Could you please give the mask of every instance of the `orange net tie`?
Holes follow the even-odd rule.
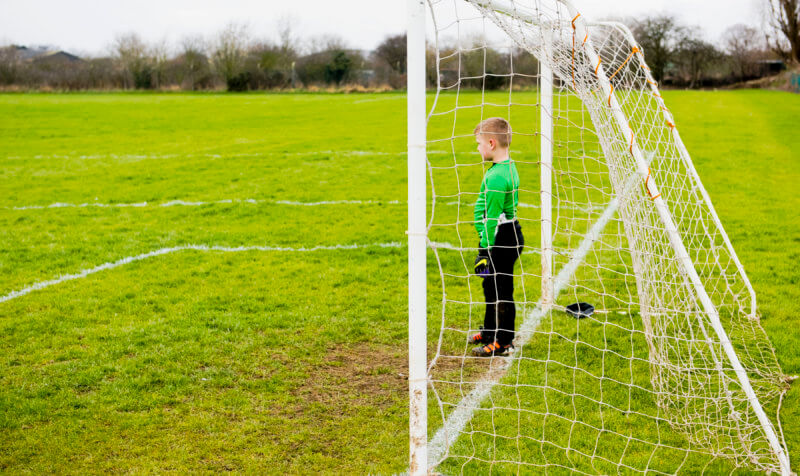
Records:
[[[609,98],[608,99],[608,104],[610,108],[611,106],[611,100],[613,96],[614,87],[613,84],[609,84],[610,88]]]
[[[609,78],[609,80],[610,80],[620,72],[631,59],[635,53],[636,53],[640,50],[636,47],[632,48],[632,52],[628,55],[626,59]]]
[[[575,80],[575,41],[576,27],[575,22],[580,16],[580,12],[572,19],[571,23],[573,31],[572,36],[572,58],[571,71],[573,86],[576,91],[577,87]]]
[[[675,124],[667,120],[666,122],[669,127],[674,130],[676,126],[675,125]]]
[[[651,173],[651,171],[649,167],[648,168],[648,172],[647,176],[645,180],[645,188],[650,199],[654,200],[661,196],[661,194],[660,193],[654,196],[651,193],[648,184]]]
[[[595,69],[595,74],[597,75],[600,73],[598,73],[600,65],[601,65],[602,60],[598,55],[598,63]]]
[[[635,135],[633,130],[631,127],[631,136],[629,150],[630,154],[633,155],[633,151],[634,137]]]

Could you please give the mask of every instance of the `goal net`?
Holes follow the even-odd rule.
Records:
[[[588,22],[567,1],[427,0],[427,78],[437,89],[428,99],[427,124],[429,287],[427,388],[427,469],[447,474],[524,473],[732,472],[740,468],[787,473],[790,466],[777,412],[787,385],[761,321],[753,290],[679,136],[678,128],[649,72],[643,52],[627,28],[615,22]],[[517,214],[525,239],[525,248],[513,271],[517,312],[515,350],[509,357],[473,357],[469,340],[483,322],[485,302],[480,279],[471,266],[479,247],[473,211],[486,165],[475,149],[474,126],[487,117],[505,117],[513,128],[511,155],[521,178]],[[596,309],[588,317],[576,318],[564,311],[573,303],[589,303]]]

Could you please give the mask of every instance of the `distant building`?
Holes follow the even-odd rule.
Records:
[[[73,63],[82,61],[81,57],[59,50],[53,50],[46,47],[39,47],[31,48],[16,45],[15,47],[20,59],[33,62],[50,64]]]
[[[19,58],[23,60],[30,60],[35,57],[46,53],[49,51],[46,47],[30,48],[23,46],[15,45],[11,48],[15,48],[17,52]]]
[[[54,51],[46,54],[35,57],[32,61],[38,64],[55,64],[74,63],[84,61],[77,56],[71,54],[63,51]]]
[[[780,59],[770,59],[766,60],[760,60],[756,62],[758,66],[760,72],[759,76],[767,76],[777,74],[787,69],[787,67],[784,61]]]

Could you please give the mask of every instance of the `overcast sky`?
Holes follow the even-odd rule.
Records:
[[[185,35],[193,34],[212,35],[230,22],[248,23],[253,36],[274,39],[277,20],[283,17],[293,18],[297,36],[304,38],[326,34],[341,36],[351,48],[372,49],[387,35],[404,31],[406,18],[406,0],[122,0],[0,0],[0,44],[53,45],[78,54],[105,54],[117,33],[136,32],[149,42],[164,40],[174,45]],[[685,24],[702,26],[709,40],[716,41],[725,28],[739,22],[758,27],[761,23],[759,5],[766,0],[572,0],[586,18],[637,16],[660,13],[676,14]]]

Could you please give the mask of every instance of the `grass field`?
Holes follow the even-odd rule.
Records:
[[[261,94],[236,95],[130,94],[18,95],[0,95],[0,300],[0,398],[0,469],[12,473],[160,472],[215,471],[314,473],[395,473],[405,471],[407,460],[405,96],[398,94],[362,95]],[[763,320],[785,374],[800,374],[800,337],[795,331],[800,277],[800,199],[793,193],[800,178],[800,143],[797,139],[800,97],[778,92],[665,92],[694,162],[755,288]],[[783,404],[782,421],[795,471],[800,466],[800,393],[793,387]],[[128,257],[140,259],[16,296],[18,290]],[[439,322],[432,309],[430,337],[437,337]],[[432,303],[439,273],[430,265]]]

